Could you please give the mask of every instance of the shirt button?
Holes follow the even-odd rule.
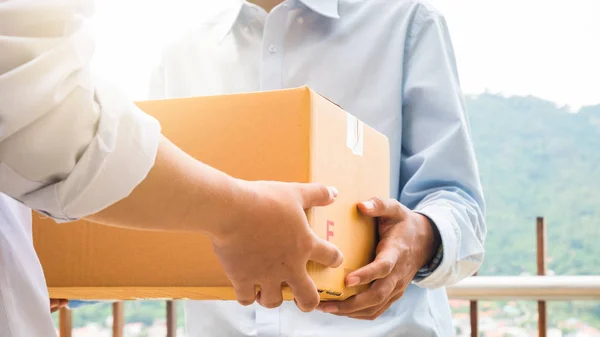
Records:
[[[249,32],[249,28],[248,27],[244,27],[243,30],[246,34],[247,33]]]
[[[302,17],[298,17],[297,19],[297,23],[299,24],[303,24],[304,22],[304,18]]]
[[[269,52],[274,53],[277,51],[276,47],[274,46],[276,45],[270,44],[268,48]]]

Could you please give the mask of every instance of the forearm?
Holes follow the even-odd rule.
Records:
[[[237,180],[192,158],[177,147],[164,137],[160,138],[156,160],[147,177],[134,189],[130,195],[111,206],[86,218],[91,221],[109,225],[138,229],[151,230],[190,231],[215,233],[224,222],[225,218],[232,212],[232,206],[240,189]]]

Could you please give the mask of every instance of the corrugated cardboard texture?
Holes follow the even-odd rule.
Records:
[[[171,100],[140,102],[138,106],[161,121],[163,132],[167,137],[190,155],[235,177],[251,180],[270,180],[304,182],[316,181],[335,186],[341,191],[334,205],[308,210],[308,217],[313,229],[321,238],[328,239],[343,250],[345,258],[343,266],[335,269],[309,264],[308,269],[324,299],[344,299],[358,290],[344,288],[344,277],[348,272],[366,264],[372,259],[375,245],[375,227],[373,221],[360,216],[356,210],[356,203],[374,196],[387,197],[389,193],[389,148],[387,138],[364,125],[362,156],[354,154],[347,144],[347,114],[343,110],[307,88],[294,89],[256,93]],[[188,298],[193,299],[235,299],[230,283],[218,262],[208,238],[200,234],[137,231],[103,226],[83,221],[59,225],[34,213],[34,244],[44,269],[52,298],[88,299]],[[286,299],[291,299],[291,293],[286,289],[284,293]]]

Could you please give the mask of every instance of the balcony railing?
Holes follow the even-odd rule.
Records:
[[[600,276],[480,276],[468,278],[454,286],[447,288],[449,298],[468,300],[492,300],[490,301],[519,300],[552,301],[587,300],[600,300]]]
[[[478,322],[478,300],[533,300],[538,301],[538,332],[540,337],[546,337],[547,327],[546,301],[595,300],[600,300],[600,276],[545,276],[545,229],[543,218],[537,218],[537,248],[538,276],[474,276],[466,279],[451,287],[447,288],[448,296],[453,299],[470,300],[471,337],[479,337]],[[113,337],[123,337],[124,317],[124,309],[123,302],[113,303]],[[176,307],[174,301],[167,301],[166,313],[167,337],[176,337]],[[60,337],[71,337],[71,313],[67,308],[60,311]]]

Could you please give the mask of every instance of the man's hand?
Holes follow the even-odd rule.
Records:
[[[348,286],[352,286],[372,283],[369,290],[337,303],[330,302],[320,304],[319,310],[330,313],[360,319],[372,320],[378,317],[403,295],[406,288],[414,278],[419,269],[431,260],[440,242],[434,231],[429,219],[420,214],[413,212],[394,199],[382,200],[376,198],[358,205],[359,210],[365,215],[377,218],[380,238],[377,248],[374,262],[347,275],[346,282]]]
[[[269,308],[278,307],[282,302],[282,285],[287,285],[291,288],[298,306],[302,311],[310,311],[315,309],[319,303],[319,296],[315,285],[307,273],[307,262],[311,260],[329,267],[338,267],[343,259],[341,251],[332,244],[318,237],[311,229],[307,221],[305,210],[317,206],[325,206],[331,204],[337,195],[337,190],[317,184],[305,184],[270,182],[258,182],[238,181],[241,187],[239,197],[234,201],[236,205],[231,209],[232,215],[228,222],[213,238],[214,249],[233,285],[238,302],[244,305],[250,305],[256,300],[263,306]],[[255,286],[260,287],[260,293],[256,293]]]
[[[64,299],[50,299],[50,312],[53,313],[67,306],[68,304],[68,300]]]

